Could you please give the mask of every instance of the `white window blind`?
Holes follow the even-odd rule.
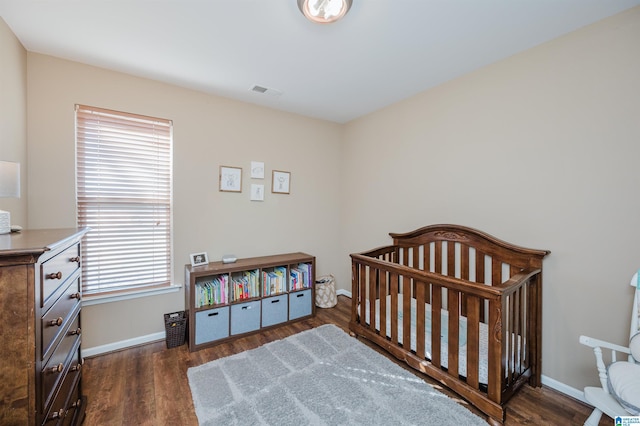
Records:
[[[91,228],[82,245],[82,290],[87,295],[145,289],[170,285],[172,274],[171,258],[172,238],[171,226],[172,208],[172,121],[80,105],[76,105],[77,195],[78,226]]]

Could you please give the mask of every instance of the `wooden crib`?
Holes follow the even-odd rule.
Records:
[[[527,382],[534,387],[540,386],[541,356],[542,260],[550,251],[524,248],[507,243],[478,230],[456,225],[432,225],[404,234],[391,233],[392,245],[352,255],[352,307],[350,329],[354,334],[372,341],[413,368],[439,381],[486,414],[490,423],[503,424],[505,415],[504,405],[520,386]]]

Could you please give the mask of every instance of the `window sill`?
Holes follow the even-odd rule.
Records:
[[[101,295],[87,296],[83,298],[82,307],[121,301],[145,297],[177,292],[183,287],[180,283],[165,287],[147,290],[141,290],[124,293]]]

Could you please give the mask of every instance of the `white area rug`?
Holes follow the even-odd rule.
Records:
[[[260,347],[189,369],[187,373],[196,412],[200,425],[369,425],[487,425],[486,421],[415,376],[333,325],[324,325]]]

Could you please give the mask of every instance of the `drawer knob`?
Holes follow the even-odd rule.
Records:
[[[51,320],[50,323],[51,326],[61,326],[64,320],[62,317],[59,317],[54,320]]]
[[[79,399],[78,400],[74,402],[71,406],[71,407],[76,408],[81,406],[82,405],[82,401],[83,400]]]
[[[77,257],[73,257],[68,260],[71,262],[79,263],[80,262],[80,258],[76,256]]]
[[[75,292],[77,293],[74,293],[70,295],[71,299],[76,299],[80,300],[81,296],[79,292]]]
[[[80,335],[81,333],[81,328],[76,328],[78,329],[72,330],[68,333],[71,335]]]
[[[72,371],[80,371],[82,367],[82,365],[81,364],[77,364],[73,366],[69,369]]]
[[[47,279],[58,279],[58,280],[62,278],[62,272],[58,271],[60,272],[55,273],[51,273],[46,276]]]
[[[61,363],[53,367],[50,367],[49,372],[52,373],[60,373],[63,371],[64,367],[65,366]]]

